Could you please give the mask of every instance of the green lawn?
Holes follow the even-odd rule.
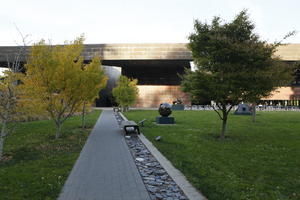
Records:
[[[224,142],[217,139],[221,126],[221,122],[218,118],[216,113],[212,111],[175,111],[171,114],[176,118],[176,125],[155,125],[154,121],[159,112],[156,111],[131,111],[124,114],[130,119],[138,121],[147,117],[148,120],[142,130],[146,137],[153,142],[156,147],[172,162],[174,166],[184,173],[188,180],[206,196],[211,200],[242,200],[246,199],[257,200],[275,200],[300,199],[300,112],[258,112],[257,122],[252,124],[250,116],[238,116],[230,114],[229,118],[227,136],[229,136]],[[158,135],[162,136],[162,140],[158,142],[153,139]]]
[[[21,123],[14,134],[7,138],[5,145],[5,150],[6,156],[10,159],[5,162],[0,162],[0,200],[33,200],[56,199],[83,146],[91,129],[83,130],[79,128],[80,124],[80,115],[67,120],[63,126],[63,137],[55,141],[55,127],[52,121],[40,121]],[[87,116],[87,126],[93,127],[101,111],[95,111]]]

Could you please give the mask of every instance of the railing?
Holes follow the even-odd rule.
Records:
[[[258,105],[260,106],[256,106],[256,110],[259,111],[300,111],[300,107],[296,106],[264,106]],[[210,105],[185,105],[185,110],[213,110],[213,107]],[[237,108],[237,106],[234,106],[232,109],[234,112]]]
[[[185,105],[185,108],[183,109],[188,110],[213,110],[213,107],[210,105]]]
[[[257,108],[256,106],[257,110],[266,111],[300,111],[300,107],[298,106],[257,106]]]

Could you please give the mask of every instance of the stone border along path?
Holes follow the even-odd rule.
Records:
[[[136,163],[147,189],[150,194],[151,199],[162,199],[171,200],[178,199],[203,200],[207,199],[198,191],[186,180],[185,176],[170,163],[154,146],[146,137],[141,134],[138,138],[137,136],[126,137],[126,141],[131,151]],[[118,112],[115,115],[119,124],[120,124],[122,120],[128,120],[123,114]]]
[[[172,165],[172,163],[164,157],[148,139],[142,134],[139,137],[139,138],[147,148],[163,167],[177,184],[183,191],[190,200],[207,200],[207,198],[199,191],[195,188],[189,183],[184,175]]]
[[[173,180],[163,168],[160,164],[145,146],[141,141],[135,133],[130,136],[125,136],[127,144],[131,151],[132,156],[135,160],[135,163],[141,175],[146,188],[150,194],[150,198],[153,200],[189,200],[186,196]],[[117,113],[115,115],[119,124],[124,120],[124,115]]]
[[[141,175],[146,188],[150,194],[150,198],[153,200],[161,200],[159,199],[168,200],[186,200],[188,199],[181,189],[177,185],[160,164],[143,144],[139,139],[138,136],[130,136],[126,140],[128,145],[131,150],[132,155],[135,159],[135,163],[137,166]]]

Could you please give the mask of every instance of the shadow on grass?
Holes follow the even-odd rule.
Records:
[[[249,137],[248,137],[245,135],[229,135],[231,134],[225,135],[225,139],[223,141],[220,137],[220,134],[214,133],[201,133],[203,134],[199,134],[198,140],[200,141],[204,139],[208,141],[218,142],[222,143],[239,142],[247,142]]]
[[[8,152],[2,156],[6,159],[3,159],[0,163],[0,165],[7,167],[13,166],[23,162],[30,161],[38,160],[42,157],[40,153],[37,149],[33,148],[29,147],[31,148],[25,147],[24,146],[19,148],[13,150],[13,151]]]

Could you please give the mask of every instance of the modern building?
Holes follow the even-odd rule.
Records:
[[[86,63],[89,63],[94,56],[99,56],[110,78],[107,88],[101,92],[101,98],[96,102],[98,106],[112,106],[111,91],[114,86],[115,82],[120,74],[125,75],[128,77],[138,79],[139,96],[136,107],[156,107],[162,102],[167,102],[171,103],[179,98],[186,104],[190,104],[188,96],[180,90],[180,78],[178,75],[184,73],[184,69],[192,67],[191,63],[193,60],[190,52],[184,43],[178,43],[176,44],[86,44],[83,54]],[[299,105],[300,97],[300,72],[296,77],[295,81],[290,86],[282,87],[272,93],[274,94],[269,97],[262,100],[267,103],[271,104],[292,105]],[[287,44],[279,47],[276,54],[281,58],[282,62],[292,63],[300,61],[300,44]],[[20,47],[0,47],[0,68],[7,67],[7,60],[13,60]],[[20,61],[25,63],[25,57],[21,57]]]

